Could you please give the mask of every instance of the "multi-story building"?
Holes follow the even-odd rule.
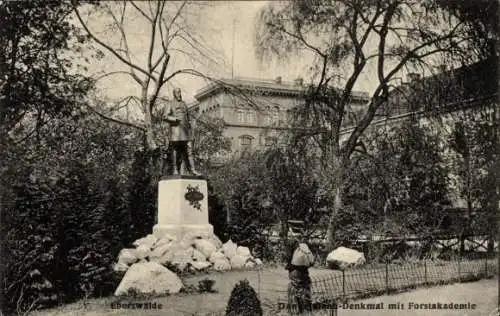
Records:
[[[452,146],[457,130],[462,130],[467,141],[463,145],[467,155],[471,155],[485,144],[476,143],[481,142],[474,133],[478,126],[483,126],[485,141],[491,141],[491,146],[495,146],[495,138],[498,146],[498,123],[500,119],[500,104],[498,98],[498,77],[497,64],[492,58],[466,66],[450,70],[442,69],[438,74],[422,78],[417,75],[410,75],[410,80],[393,90],[387,103],[382,106],[365,133],[365,138],[369,138],[374,135],[386,135],[394,131],[394,127],[409,120],[423,127],[429,132],[438,137],[438,144],[443,165],[448,171],[448,197],[451,203],[448,209],[450,213],[444,220],[454,224],[457,232],[464,228],[465,218],[473,217],[475,212],[480,211],[483,206],[475,199],[470,198],[467,202],[467,196],[464,192],[477,190],[477,186],[467,188],[467,180],[460,172],[464,173],[465,163],[464,152],[460,153]],[[468,156],[468,166],[476,175],[484,172],[485,157],[472,157]],[[341,130],[341,139],[346,139],[354,129],[351,125]],[[474,177],[472,182],[477,181]]]
[[[199,91],[195,96],[197,102],[190,108],[199,118],[208,117],[222,118],[225,123],[225,135],[232,140],[232,153],[238,153],[263,149],[276,143],[280,138],[281,133],[290,127],[290,110],[303,102],[306,89],[302,79],[297,79],[293,82],[283,82],[280,76],[273,80],[266,81],[246,78],[224,79],[210,84]],[[364,105],[368,100],[368,94],[361,92],[354,92],[351,97],[351,105],[354,107]]]
[[[302,79],[297,79],[293,82],[285,82],[278,77],[274,80],[259,80],[246,78],[224,79],[211,83],[202,89],[195,95],[196,101],[190,108],[201,120],[205,117],[216,117],[224,120],[225,126],[224,135],[232,140],[232,154],[263,149],[276,143],[282,134],[290,128],[290,110],[302,103],[307,88]],[[489,59],[479,63],[453,70],[444,70],[434,76],[422,78],[416,74],[409,74],[408,80],[392,91],[388,103],[380,108],[365,134],[369,135],[373,131],[383,129],[390,130],[391,127],[411,118],[425,125],[434,124],[438,120],[441,127],[447,129],[449,134],[454,128],[460,113],[468,112],[473,113],[484,112],[489,116],[488,120],[494,120],[498,115],[497,89],[498,81],[496,64]],[[356,116],[356,112],[363,113],[370,96],[366,93],[356,91],[352,93],[348,110]],[[353,129],[354,122],[346,117],[340,135],[341,141],[348,138]]]

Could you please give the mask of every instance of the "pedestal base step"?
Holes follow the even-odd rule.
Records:
[[[161,239],[166,236],[176,237],[177,240],[181,240],[186,234],[193,237],[208,238],[213,235],[213,226],[209,224],[199,225],[168,225],[164,224],[160,225],[158,224],[153,227],[153,234],[156,238]]]

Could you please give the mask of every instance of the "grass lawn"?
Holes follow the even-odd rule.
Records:
[[[40,316],[57,315],[61,316],[80,315],[100,316],[111,315],[130,315],[134,316],[145,315],[223,315],[231,291],[236,283],[246,278],[259,295],[263,308],[270,315],[276,314],[275,309],[278,302],[286,300],[286,292],[288,281],[287,271],[280,267],[266,267],[258,270],[234,271],[189,277],[184,281],[188,285],[197,285],[200,280],[207,278],[214,280],[216,293],[192,294],[178,294],[169,296],[149,298],[121,298],[111,297],[77,302],[59,307],[34,313],[33,315]],[[353,294],[378,286],[384,286],[385,279],[380,272],[381,268],[348,270],[346,274],[346,288],[351,289]],[[428,274],[444,280],[451,278],[455,266],[451,263],[445,263],[436,266],[428,265]],[[311,268],[310,272],[312,280],[338,280],[343,276],[340,271],[316,268]],[[113,309],[110,304],[118,301],[122,304],[148,302],[162,305],[162,309]],[[404,275],[399,272],[390,275],[394,278],[392,285],[397,287],[397,283],[402,284],[412,281],[412,277],[407,273]],[[484,266],[484,261],[467,264],[468,269],[464,264],[462,272]],[[340,294],[342,290],[340,283],[330,282],[329,290]],[[316,293],[321,289],[316,281],[313,289]],[[396,271],[405,271],[402,266],[398,266],[402,269]],[[464,283],[465,288],[470,283]]]
[[[188,278],[184,281],[188,285],[197,285],[200,280],[207,278],[215,280],[214,288],[217,293],[191,294],[182,294],[144,299],[125,298],[119,300],[114,297],[87,300],[85,307],[83,301],[69,304],[56,308],[36,312],[32,315],[41,316],[57,315],[59,316],[82,315],[98,316],[103,315],[130,315],[134,316],[145,315],[202,315],[219,314],[224,311],[232,289],[239,280],[247,279],[259,295],[264,309],[268,306],[276,305],[279,297],[286,297],[286,292],[288,281],[287,271],[280,267],[276,268],[267,267],[258,270],[230,271],[222,273],[212,273],[208,275],[200,275]],[[111,303],[119,301],[123,303],[136,302],[155,302],[163,305],[161,310],[155,310],[111,309]],[[311,276],[316,277],[331,274],[333,270],[311,268]]]

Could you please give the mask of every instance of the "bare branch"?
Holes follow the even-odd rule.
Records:
[[[154,47],[156,36],[156,29],[158,17],[160,16],[160,7],[162,2],[157,2],[157,6],[155,15],[152,22],[151,23],[151,30],[150,43],[149,47],[147,63],[148,63],[148,69],[150,72],[154,70],[152,66],[152,56],[154,51]],[[161,83],[161,78],[159,80]]]
[[[395,11],[397,7],[397,3],[396,1],[389,5],[383,20],[383,25],[378,33],[380,38],[378,48],[378,56],[379,54],[377,65],[377,72],[380,85],[383,85],[383,90],[385,95],[389,94],[388,93],[387,86],[384,80],[384,69],[385,59],[386,39],[388,31],[389,24]]]
[[[100,117],[106,120],[119,124],[130,127],[132,127],[142,132],[146,132],[146,129],[143,127],[126,121],[122,121],[105,115],[101,113],[95,109],[91,106],[90,105],[86,105],[87,108]]]
[[[126,2],[124,2],[122,13],[119,22],[113,11],[109,7],[108,12],[110,14],[114,21],[121,35],[121,41],[122,39],[124,45],[124,49],[119,51],[123,51],[125,54],[129,63],[132,63],[131,57],[126,34],[125,34],[123,22],[124,22],[125,11],[126,7]],[[131,71],[130,74],[135,81],[141,85],[142,85],[142,81],[135,73],[133,67],[131,67]]]
[[[116,52],[116,50],[111,47],[97,38],[89,29],[88,27],[83,20],[76,6],[74,6],[74,11],[80,23],[90,37],[100,45],[117,57],[118,59],[127,65],[139,71],[154,81],[157,79],[145,70],[138,66],[130,62]]]
[[[187,1],[183,1],[183,2],[170,22],[170,23],[167,27],[168,30],[170,30],[172,26],[176,21],[179,17],[182,11],[187,3]]]
[[[115,71],[107,73],[106,73],[96,78],[95,81],[97,81],[113,75],[122,74],[128,75],[133,77],[133,74],[131,72],[127,71]]]
[[[429,41],[423,43],[417,46],[405,54],[405,55],[397,65],[384,77],[383,77],[378,86],[373,94],[371,102],[369,104],[368,109],[364,116],[356,126],[349,137],[343,150],[344,157],[347,159],[354,149],[356,142],[365,130],[370,124],[374,117],[378,108],[386,101],[382,98],[380,98],[380,93],[386,89],[387,84],[396,73],[400,71],[402,67],[404,67],[409,60],[418,56],[417,52],[427,47],[435,45],[442,41],[447,40],[453,37],[455,32],[461,23],[457,23],[457,25],[447,34]]]
[[[149,110],[151,111],[155,103],[160,90],[163,86],[169,79],[162,80],[164,78],[170,58],[170,55],[167,55],[165,60],[163,63],[158,79],[159,80],[156,84],[155,92],[154,92],[149,104]]]
[[[207,59],[211,62],[215,64],[218,64],[218,61],[214,58],[213,58],[208,55],[198,47],[203,46],[201,45],[197,45],[194,43],[193,43],[187,39],[182,35],[178,35],[178,37],[184,40],[186,44],[188,44],[192,49],[196,51],[203,57]]]
[[[365,66],[367,61],[370,57],[367,58],[364,54],[364,46],[371,32],[374,28],[375,23],[380,16],[384,10],[380,9],[380,4],[378,1],[376,11],[374,15],[370,21],[360,41],[357,40],[356,29],[350,28],[348,32],[353,43],[355,50],[354,69],[346,84],[345,83],[342,99],[340,103],[341,107],[340,111],[343,111],[348,99],[350,96],[350,92],[354,86],[358,78]],[[339,135],[340,128],[342,122],[339,123],[335,131],[335,135]],[[356,14],[355,18],[359,17],[363,17],[362,14]],[[353,23],[353,25],[357,25],[357,23]]]
[[[153,19],[146,14],[141,8],[134,3],[134,1],[130,1],[130,3],[139,13],[149,21],[152,22]]]
[[[316,47],[307,42],[298,29],[298,33],[300,34],[295,34],[287,30],[283,27],[279,29],[281,30],[280,31],[289,36],[300,41],[304,46],[315,52],[319,55],[324,58],[326,58],[326,54],[320,50]]]

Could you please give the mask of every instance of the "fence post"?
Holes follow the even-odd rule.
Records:
[[[488,256],[485,256],[485,277],[489,276],[488,275]]]
[[[458,277],[460,283],[461,281],[461,257],[459,257],[458,260]]]
[[[427,274],[427,260],[424,259],[424,284],[427,284],[428,283]]]
[[[258,297],[260,301],[261,299],[261,282],[260,269],[260,267],[258,271],[257,269],[258,283]]]
[[[388,276],[389,268],[389,264],[390,263],[386,262],[385,269],[385,276],[386,288],[386,292],[389,293],[389,274]]]
[[[342,288],[343,298],[344,300],[346,296],[345,289],[345,270],[342,270]]]

